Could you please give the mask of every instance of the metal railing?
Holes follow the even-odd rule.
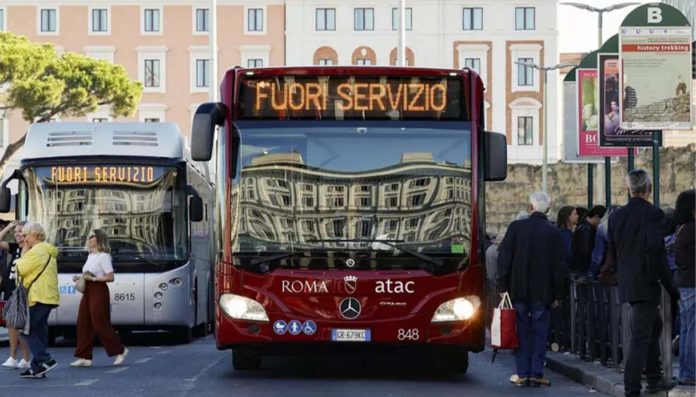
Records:
[[[598,362],[605,366],[622,370],[624,366],[624,361],[628,354],[628,347],[631,336],[630,319],[630,304],[621,304],[617,286],[606,287],[594,280],[581,278],[571,281],[568,302],[557,315],[571,321],[565,332],[552,332],[552,343],[556,343],[562,346],[568,342],[570,346],[569,351],[587,361]],[[663,378],[667,381],[672,381],[672,331],[671,301],[669,296],[663,289],[660,307],[663,324],[660,347],[662,356],[663,370]]]

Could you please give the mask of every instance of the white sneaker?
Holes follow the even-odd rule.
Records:
[[[18,363],[17,360],[11,357],[9,357],[2,365],[2,367],[11,368],[16,368]]]
[[[22,369],[26,369],[30,368],[30,362],[25,360],[26,359],[21,359],[21,361],[17,364],[16,368]]]
[[[123,353],[120,354],[116,356],[116,358],[113,364],[114,366],[118,366],[122,364],[125,360],[129,352],[130,351],[126,348],[125,347]]]
[[[78,359],[74,361],[69,365],[72,367],[91,367],[92,365],[92,360],[79,358]]]

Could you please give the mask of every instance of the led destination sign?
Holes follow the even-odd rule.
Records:
[[[246,79],[242,81],[242,89],[241,112],[244,118],[259,119],[396,119],[446,119],[453,120],[462,118],[462,80],[453,78],[415,77],[411,78],[389,77],[301,77],[259,78]]]
[[[91,165],[87,166],[55,166],[47,167],[46,174],[41,176],[49,183],[58,184],[93,183],[96,184],[105,183],[126,183],[145,184],[153,182],[157,180],[163,175],[163,171],[162,167],[147,166],[124,166],[102,165]]]

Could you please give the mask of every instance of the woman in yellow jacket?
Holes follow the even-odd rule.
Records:
[[[59,305],[59,293],[57,273],[57,259],[58,250],[52,245],[44,241],[46,236],[45,229],[38,223],[27,223],[23,229],[25,244],[24,252],[17,264],[17,272],[25,288],[30,287],[28,293],[28,302],[30,309],[30,326],[28,334],[22,334],[22,338],[29,347],[32,354],[31,367],[20,375],[24,378],[45,378],[45,373],[53,369],[58,363],[47,353],[48,329],[48,318],[51,310]]]

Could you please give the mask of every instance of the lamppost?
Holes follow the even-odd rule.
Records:
[[[515,64],[533,68],[538,70],[543,71],[544,77],[543,106],[543,119],[544,127],[543,152],[542,175],[542,191],[547,192],[547,179],[548,157],[548,139],[549,135],[548,128],[547,112],[548,106],[547,99],[548,81],[547,77],[548,71],[554,70],[570,66],[576,66],[576,64],[569,63],[555,64],[557,65],[543,67],[539,65],[527,62],[517,62],[516,60]]]
[[[405,21],[406,11],[405,0],[400,0],[399,7],[399,39],[397,53],[397,65],[402,66],[407,66],[406,60],[405,41],[406,22]]]
[[[562,5],[567,5],[592,12],[596,12],[598,15],[598,26],[597,49],[601,48],[603,41],[602,33],[603,27],[603,14],[629,6],[642,4],[638,2],[624,2],[601,8],[594,7],[583,3],[573,2],[563,2]],[[611,157],[605,157],[605,203],[607,207],[610,206],[611,200]],[[590,208],[592,205],[592,184],[592,178],[594,171],[594,167],[592,163],[588,163],[588,201]],[[632,159],[633,151],[629,150],[628,154],[629,158],[629,163]]]

